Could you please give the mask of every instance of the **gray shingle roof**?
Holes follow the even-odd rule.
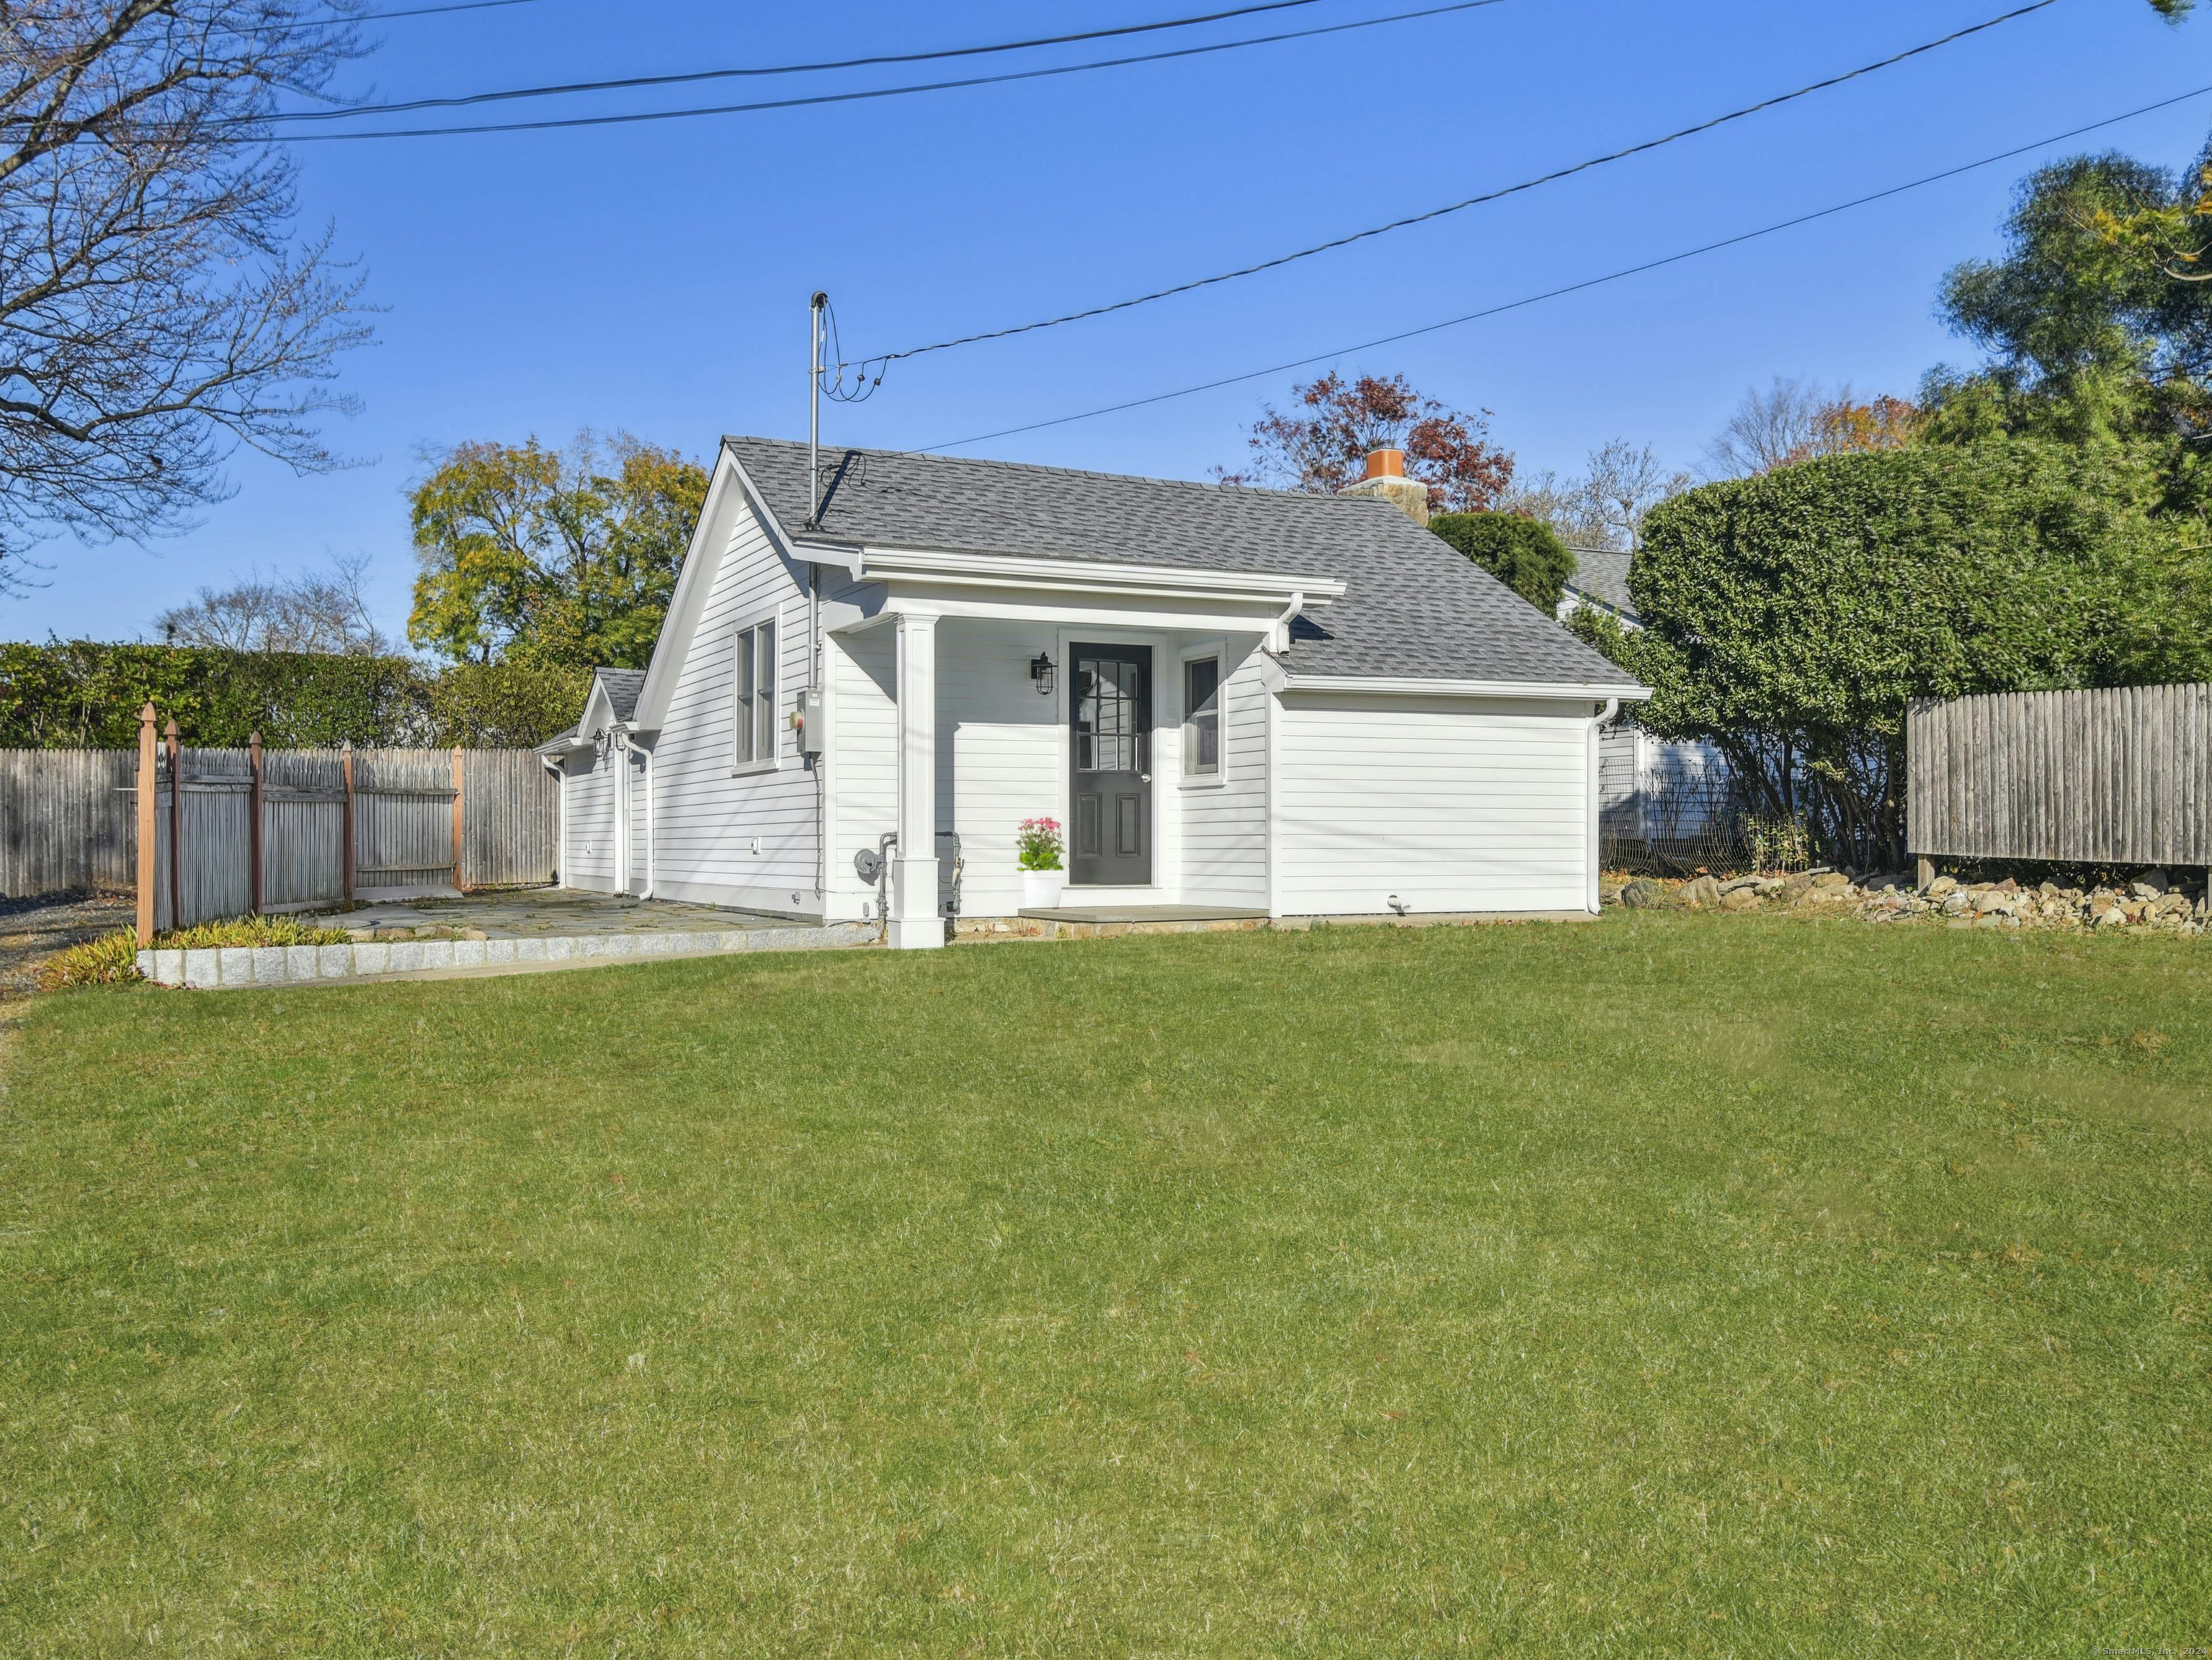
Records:
[[[820,538],[842,544],[1333,578],[1347,584],[1344,597],[1299,621],[1284,664],[1293,674],[1570,683],[1626,688],[1633,679],[1386,502],[1246,489],[969,459],[823,447]],[[806,520],[807,446],[783,441],[733,436],[723,441],[787,531]]]
[[[1629,551],[1577,546],[1572,549],[1577,569],[1566,584],[1571,591],[1581,593],[1632,621],[1637,616],[1629,591],[1628,578],[1632,556]]]
[[[633,718],[638,699],[647,678],[646,671],[596,667],[592,673],[607,692],[611,710],[617,719],[627,722]]]

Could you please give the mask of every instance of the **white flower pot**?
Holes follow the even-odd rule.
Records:
[[[1022,886],[1022,909],[1028,909],[1055,908],[1059,905],[1067,882],[1067,875],[1065,870],[1043,871],[1024,870],[1020,873]]]

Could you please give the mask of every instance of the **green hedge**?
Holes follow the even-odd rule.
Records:
[[[174,717],[186,742],[211,746],[243,745],[257,729],[270,746],[465,745],[488,746],[535,744],[573,723],[581,712],[588,672],[474,664],[437,672],[406,659],[52,641],[45,644],[0,643],[0,748],[113,748],[136,745],[141,707],[151,701],[163,721]]]
[[[1508,513],[1440,514],[1429,521],[1431,531],[1530,603],[1547,611],[1555,611],[1564,597],[1565,586],[1576,572],[1575,556],[1548,524],[1521,514]]]
[[[1903,858],[1905,721],[1911,699],[1986,692],[2139,684],[2212,677],[2212,572],[2200,523],[2166,515],[2158,457],[2139,450],[2014,439],[1960,447],[1927,446],[1820,459],[1692,490],[1653,509],[1629,580],[1642,631],[1583,610],[1570,625],[1656,690],[1637,719],[1656,735],[1715,741],[1759,811],[1806,818],[1823,856],[1865,866]]]

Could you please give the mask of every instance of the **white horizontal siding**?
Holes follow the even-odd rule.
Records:
[[[960,619],[941,623],[938,629],[937,825],[960,836],[965,867],[962,890],[963,911],[969,915],[1007,915],[1021,905],[1017,829],[1023,819],[1040,816],[1062,817],[1066,681],[1059,680],[1052,695],[1039,695],[1030,675],[1030,661],[1041,652],[1058,656],[1054,635],[1048,626]]]
[[[1644,834],[1666,839],[1705,834],[1718,827],[1728,809],[1729,770],[1718,748],[1702,740],[1667,740],[1641,733],[1639,782]]]
[[[1631,724],[1617,723],[1603,731],[1601,739],[1601,804],[1607,824],[1621,824],[1625,828],[1633,828],[1640,769],[1641,733]],[[1627,818],[1620,817],[1626,809]]]
[[[653,813],[655,891],[662,897],[787,911],[811,912],[816,908],[816,785],[784,718],[793,707],[809,677],[804,574],[781,557],[747,506],[740,507],[678,673],[656,747]],[[776,618],[779,769],[739,775],[733,770],[735,629],[738,621],[772,608]]]
[[[644,892],[647,879],[650,767],[645,751],[633,748],[626,756],[629,814],[628,863],[624,891],[635,894]]]
[[[564,763],[562,779],[562,806],[566,866],[561,876],[564,887],[611,892],[616,885],[615,786],[612,764],[595,751],[582,757],[571,757]]]
[[[1182,900],[1187,903],[1259,909],[1267,904],[1267,708],[1270,696],[1263,684],[1267,661],[1255,637],[1231,641],[1224,654],[1224,681],[1220,696],[1224,781],[1218,787],[1189,784],[1180,790]],[[1172,666],[1177,678],[1173,690],[1179,705],[1182,694],[1180,658]]]
[[[829,636],[826,659],[828,775],[832,842],[828,867],[828,915],[839,921],[858,918],[862,903],[874,903],[878,889],[862,883],[851,863],[857,849],[878,848],[880,837],[896,829],[898,731],[896,701],[896,623],[887,623],[854,633]]]
[[[1439,699],[1330,699],[1291,693],[1277,709],[1274,805],[1275,904],[1285,915],[1382,913],[1394,893],[1419,912],[1582,909],[1587,903],[1589,848],[1588,720],[1583,706]]]

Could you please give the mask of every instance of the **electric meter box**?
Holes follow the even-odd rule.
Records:
[[[805,755],[817,755],[823,752],[824,725],[822,691],[816,688],[808,688],[801,692],[796,708],[799,751]]]

